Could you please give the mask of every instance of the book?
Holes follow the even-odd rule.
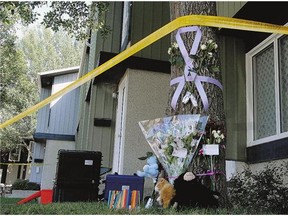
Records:
[[[114,189],[112,192],[111,190],[111,195],[109,203],[109,208],[111,209],[113,207],[115,198],[116,191]]]
[[[114,209],[118,207],[117,206],[119,201],[119,199],[121,195],[121,191],[116,191],[115,200],[113,206]]]
[[[136,190],[133,190],[131,193],[130,209],[134,209],[138,206],[140,205],[140,191]]]
[[[108,197],[108,208],[110,206],[111,198],[112,190],[109,190]]]
[[[133,190],[131,194],[131,209],[134,209],[136,206],[136,199],[135,201],[136,197],[136,190]]]

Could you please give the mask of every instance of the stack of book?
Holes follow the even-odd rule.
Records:
[[[108,206],[111,210],[111,208],[118,209],[134,209],[138,206],[140,205],[140,191],[136,190],[130,190],[129,187],[124,185],[121,191],[117,190],[111,190],[109,191],[108,202]]]

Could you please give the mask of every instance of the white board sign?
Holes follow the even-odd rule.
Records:
[[[206,155],[219,155],[219,145],[217,144],[206,144],[204,145],[203,146],[203,154]]]

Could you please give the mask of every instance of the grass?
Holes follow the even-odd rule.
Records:
[[[205,215],[212,215],[249,214],[268,214],[270,213],[265,213],[254,210],[254,212],[250,210],[242,209],[244,208],[238,209],[234,208],[229,210],[225,209],[198,209],[192,208],[177,212],[176,210],[171,208],[167,209],[156,208],[146,209],[143,207],[131,211],[122,209],[118,210],[110,209],[106,206],[108,205],[104,202],[69,202],[59,203],[45,204],[45,205],[37,203],[34,200],[30,203],[19,205],[15,203],[21,199],[9,198],[5,198],[1,197],[1,209],[0,214],[3,215],[93,215],[99,215],[97,214],[106,215],[114,215],[129,214],[134,215],[138,214],[145,215],[188,215],[192,215],[196,214]]]
[[[23,198],[9,198],[1,197],[0,200],[1,207],[3,205],[10,204],[14,204],[21,200]]]

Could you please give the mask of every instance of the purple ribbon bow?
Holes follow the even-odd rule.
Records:
[[[181,76],[174,79],[170,81],[170,86],[179,83],[173,96],[171,102],[171,107],[175,110],[178,99],[185,85],[185,82],[188,81],[194,82],[197,90],[198,90],[200,97],[203,103],[204,109],[206,111],[208,111],[208,99],[205,91],[203,87],[201,82],[206,82],[214,84],[220,88],[222,90],[223,88],[221,83],[217,80],[213,78],[205,76],[200,76],[195,73],[194,69],[193,60],[190,58],[180,34],[183,33],[196,31],[196,35],[190,52],[190,55],[195,55],[198,49],[200,42],[202,34],[200,29],[196,26],[192,26],[194,27],[184,27],[179,29],[176,35],[176,40],[178,44],[180,51],[185,62],[184,75]]]

